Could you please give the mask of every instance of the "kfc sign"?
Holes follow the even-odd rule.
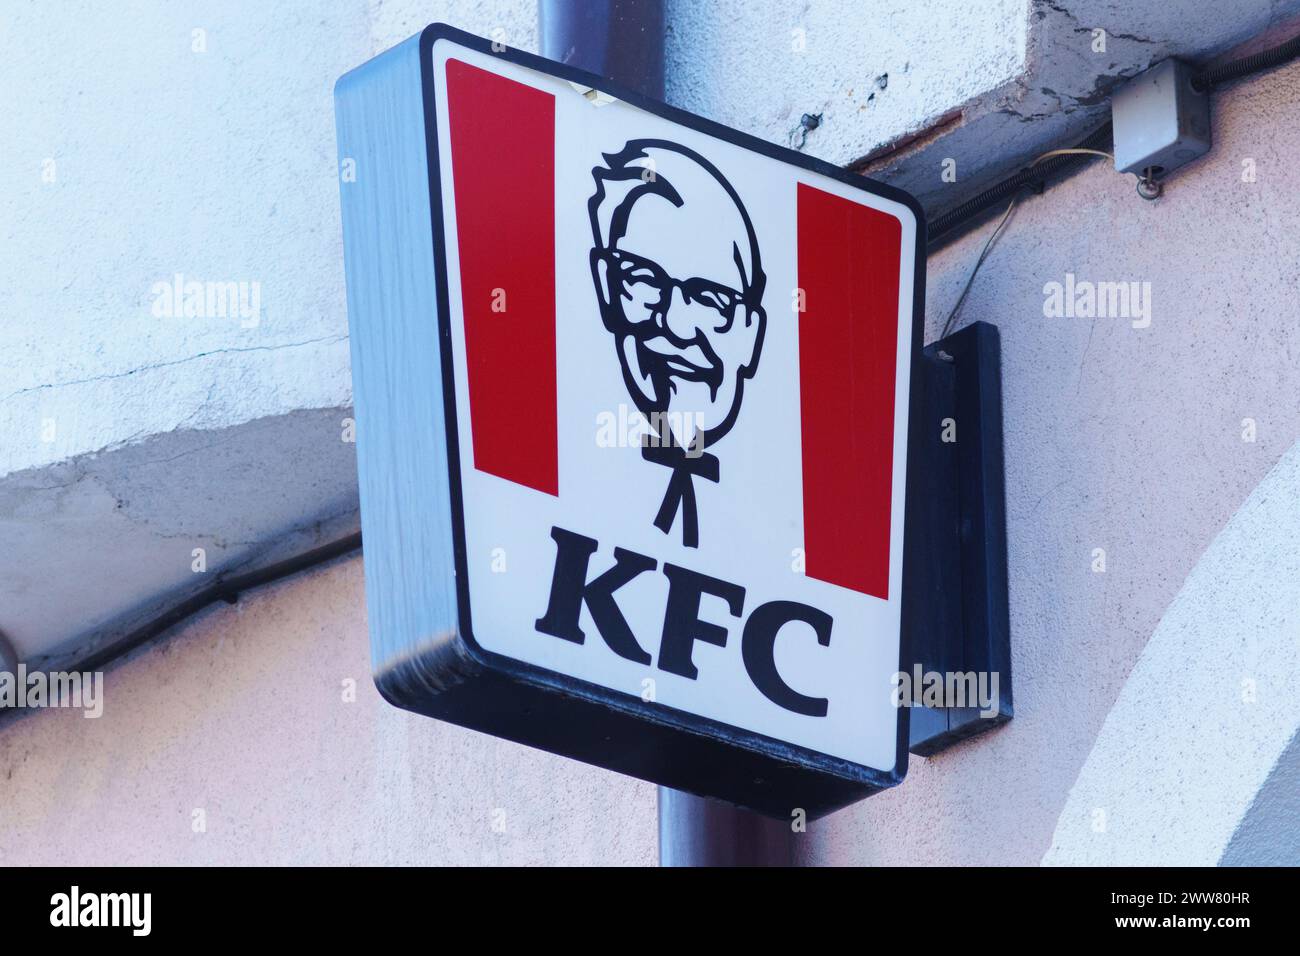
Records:
[[[601,79],[438,26],[339,81],[340,156],[359,155],[357,183],[342,185],[369,603],[378,685],[396,704],[648,779],[786,816],[796,808],[817,815],[899,781],[906,770],[906,718],[893,704],[891,677],[902,668],[902,587],[912,362],[919,346],[923,219],[908,195],[612,87]],[[420,140],[405,127],[418,116]]]

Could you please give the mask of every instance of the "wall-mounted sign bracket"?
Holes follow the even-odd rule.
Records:
[[[975,674],[976,685],[993,692],[992,674],[998,675],[993,703],[981,717],[981,706],[943,707],[913,706],[910,710],[910,752],[926,757],[1008,721],[1013,716],[1007,575],[999,332],[994,325],[977,322],[925,348],[916,367],[921,379],[920,436],[913,460],[919,492],[909,502],[905,587],[905,620],[912,621],[908,634],[914,671],[909,676],[914,692],[917,676],[942,675],[948,687],[948,675]]]

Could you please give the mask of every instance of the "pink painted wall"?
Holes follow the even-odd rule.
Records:
[[[361,560],[351,559],[250,595],[238,605],[214,609],[105,673],[105,715],[96,721],[71,710],[44,710],[0,723],[0,865],[215,864],[652,864],[657,861],[655,787],[395,709],[380,698],[370,682]],[[345,679],[356,680],[356,702],[343,701]],[[204,810],[207,832],[194,832],[194,810]]]

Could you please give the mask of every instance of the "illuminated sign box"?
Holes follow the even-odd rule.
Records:
[[[912,396],[923,298],[922,213],[907,194],[611,86],[600,78],[437,25],[343,77],[335,88],[368,606],[376,685],[393,704],[638,777],[785,817],[798,808],[815,817],[900,781],[906,771],[907,725],[891,694],[902,660],[902,577]]]

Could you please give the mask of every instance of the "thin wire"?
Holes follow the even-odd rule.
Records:
[[[1086,152],[1079,154],[1054,155],[1048,154],[1039,157],[1016,173],[945,212],[928,219],[928,252],[933,253],[957,237],[959,231],[964,232],[964,226],[981,216],[987,209],[1004,203],[1024,186],[1028,185],[1040,192],[1045,188],[1049,177],[1066,173],[1074,166],[1094,155],[1091,151],[1109,147],[1112,137],[1112,125],[1108,122],[1096,129],[1081,142],[1070,148]]]
[[[1202,92],[1208,92],[1218,85],[1276,67],[1300,57],[1300,34],[1270,49],[1216,67],[1204,68],[1192,78],[1193,87]],[[991,234],[974,266],[963,290],[946,321],[940,338],[946,337],[971,288],[975,277],[1023,194],[1023,184],[1017,187],[1017,191],[1001,220]],[[985,208],[976,197],[959,208],[964,213],[968,207],[971,212],[954,217],[955,210],[936,220],[931,226],[937,226],[941,219],[943,228],[934,230],[936,234],[943,235],[953,230],[959,222],[977,216]],[[1035,158],[1026,169],[1031,168],[1050,158],[1071,155],[1092,155],[1114,159],[1111,153],[1103,150],[1079,146],[1051,150]],[[1138,176],[1139,193],[1145,199],[1153,199],[1159,196],[1158,188],[1150,195],[1142,191],[1143,184],[1159,186],[1153,176],[1145,174]],[[985,193],[993,193],[1004,187],[994,186]],[[945,221],[952,216],[956,221]]]
[[[993,245],[1009,221],[1014,210],[1024,194],[1023,187],[1014,196],[1003,215],[991,233],[973,267],[964,287],[946,320],[939,338],[946,338],[972,287],[976,276],[991,250]],[[1107,151],[1084,147],[1056,148],[1040,155],[1029,164],[1030,169],[1043,161],[1056,156],[1069,155],[1094,155],[1113,159],[1113,155]]]
[[[1055,156],[1068,155],[1094,155],[1115,160],[1112,153],[1102,150],[1084,147],[1071,147],[1054,149],[1040,155],[1030,163],[1030,168],[1042,161]]]
[[[975,278],[996,240],[1009,220],[1023,193],[1019,191],[1011,201],[997,225],[991,233],[974,265],[963,289],[947,318],[939,338],[946,338],[954,322],[972,287]]]
[[[1270,49],[1217,66],[1204,68],[1193,76],[1192,84],[1199,91],[1207,93],[1220,85],[1280,66],[1300,57],[1300,34]],[[939,239],[945,245],[954,238],[957,230],[981,215],[985,209],[997,202],[1009,189],[1020,188],[1016,178],[1023,178],[1027,170],[1022,170],[1007,180],[985,190],[955,208],[933,218],[930,222],[930,252],[939,248]],[[1081,148],[1055,151],[1046,155],[1089,153],[1094,151]],[[1094,136],[1111,126],[1107,123],[1093,134]],[[1095,151],[1099,155],[1109,156],[1111,154]]]

